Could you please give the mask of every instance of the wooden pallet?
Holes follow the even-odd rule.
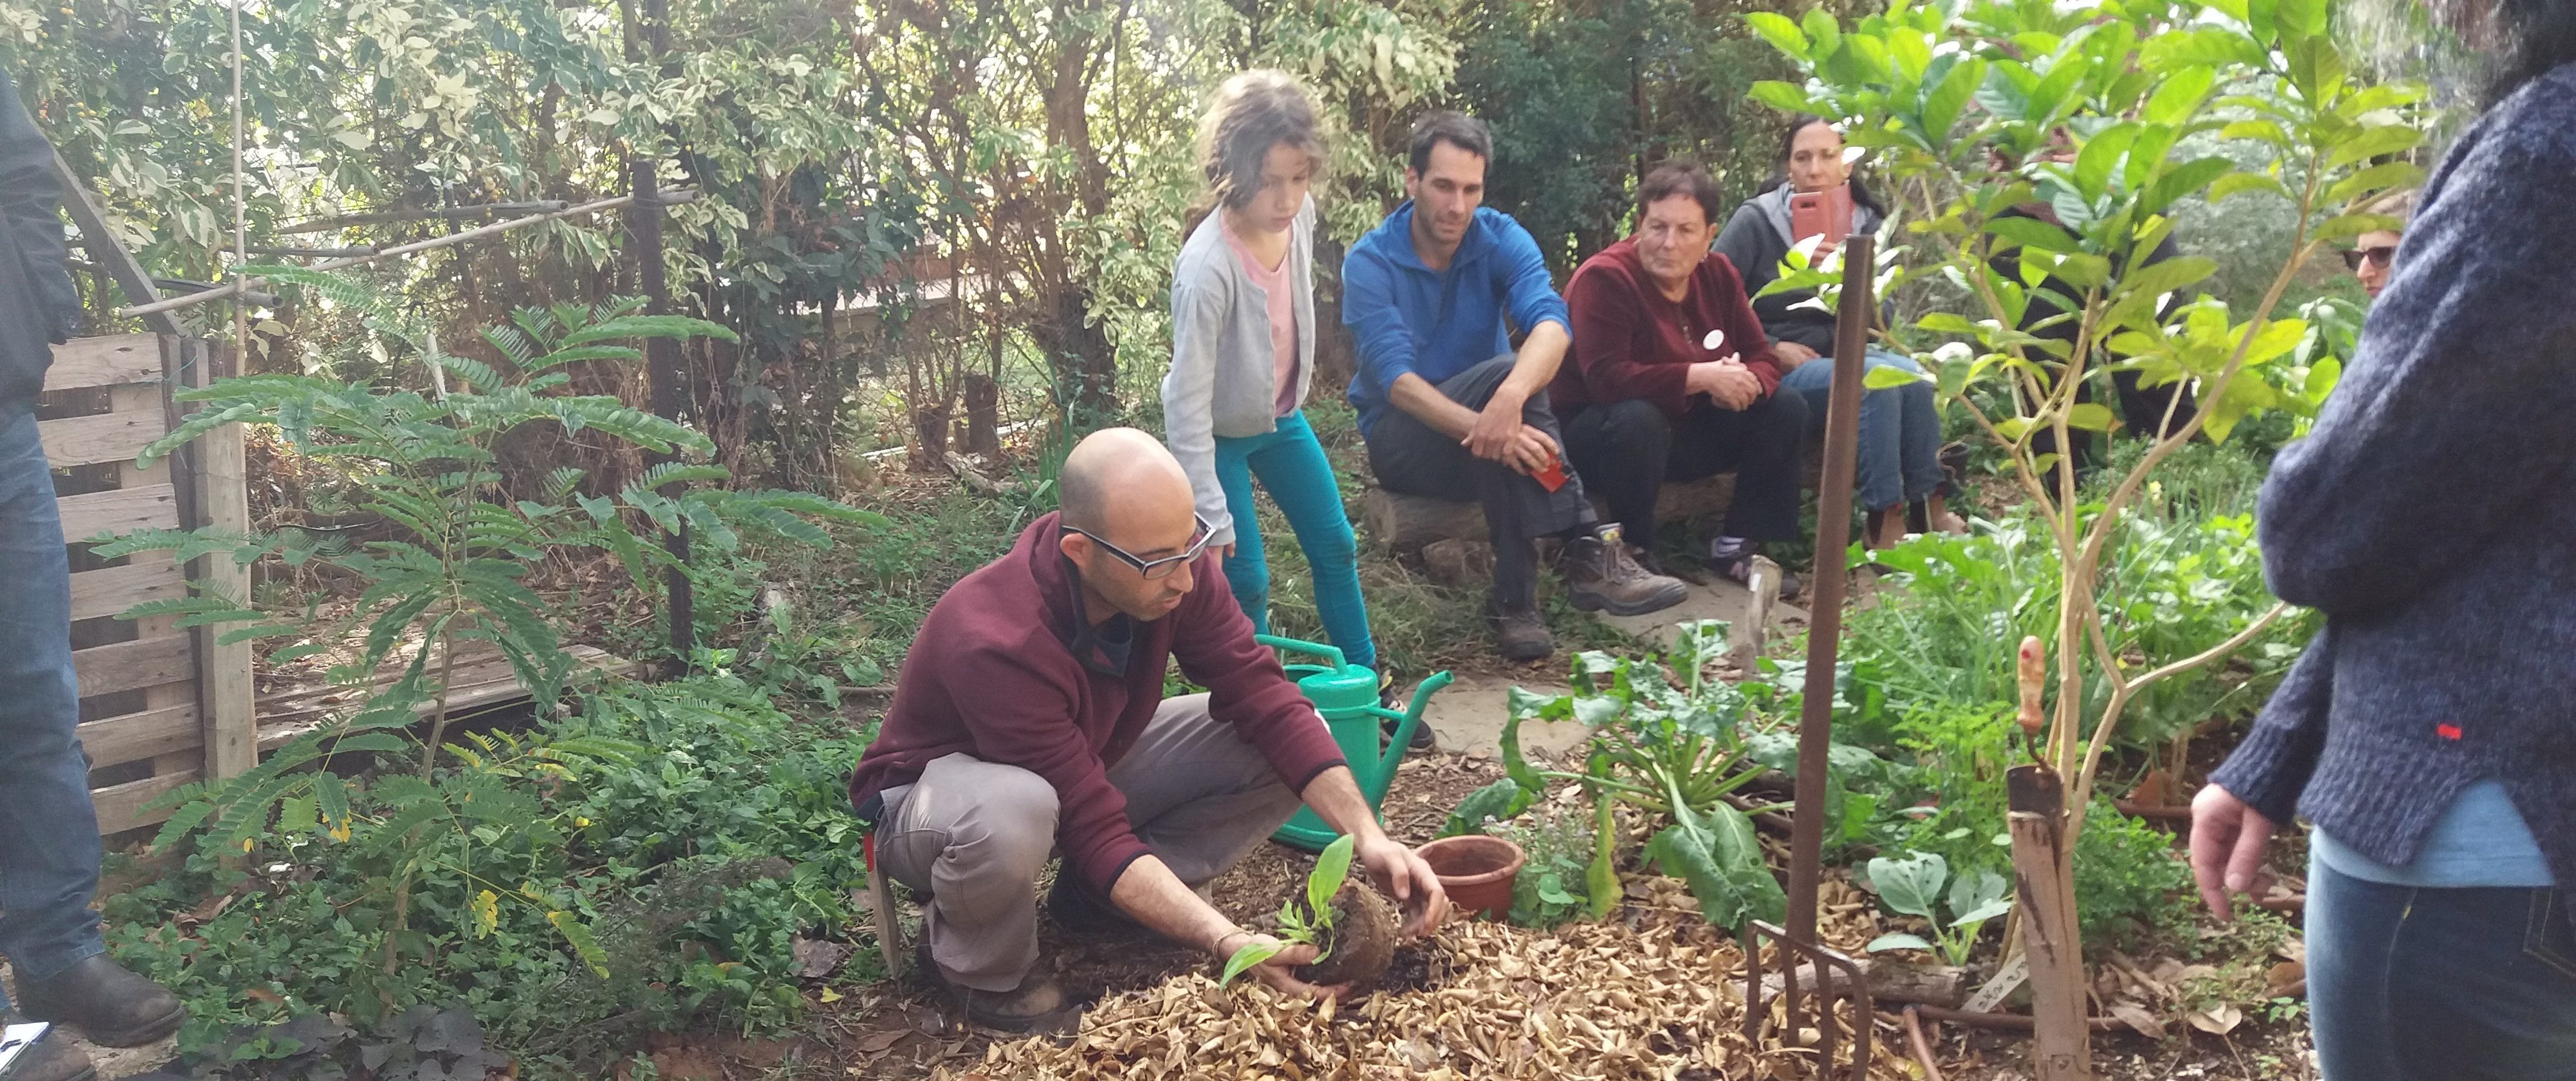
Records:
[[[259,723],[259,750],[266,754],[357,708],[370,695],[394,683],[407,662],[407,657],[380,668],[368,688],[309,682],[260,694],[255,702]],[[449,674],[447,706],[451,720],[522,703],[529,695],[503,656],[490,643],[477,641],[460,645],[455,666]],[[575,682],[587,671],[642,679],[648,674],[643,663],[629,661],[592,646],[575,644],[564,651],[577,662]],[[429,663],[435,673],[441,662],[434,653]],[[426,718],[432,709],[426,705],[417,711]]]
[[[165,555],[146,554],[106,562],[87,556],[85,542],[100,535],[212,522],[237,529],[246,524],[239,426],[191,444],[192,472],[178,476],[169,457],[142,468],[133,458],[172,427],[166,389],[175,372],[206,373],[213,356],[204,341],[139,334],[78,339],[59,347],[46,378],[40,440],[57,477],[63,531],[76,553],[71,585],[74,655],[82,709],[78,733],[92,761],[93,797],[103,835],[157,823],[168,812],[142,810],[156,796],[204,776],[237,773],[253,760],[247,645],[213,648],[209,635],[176,628],[170,616],[127,622],[113,618],[141,602],[186,595],[189,572]],[[246,584],[226,560],[213,574]],[[193,496],[193,514],[181,517],[182,490]]]

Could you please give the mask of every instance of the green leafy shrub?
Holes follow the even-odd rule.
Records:
[[[475,733],[431,780],[401,770],[342,782],[349,799],[348,837],[317,829],[263,831],[248,861],[225,861],[221,846],[199,846],[178,871],[107,900],[111,949],[188,1001],[181,1050],[211,1055],[291,1048],[245,1040],[240,1027],[329,1012],[365,1028],[412,1007],[458,1005],[481,1022],[495,1046],[521,1057],[527,1069],[569,1071],[646,1029],[695,1023],[755,1027],[788,1021],[802,1007],[793,940],[834,934],[853,920],[846,897],[865,881],[842,784],[866,744],[866,732],[807,728],[769,705],[756,688],[729,676],[703,676],[659,686],[617,684],[586,695],[579,710],[523,737]],[[404,829],[417,801],[429,801],[455,828]],[[414,880],[403,919],[392,911],[396,880],[408,869]],[[568,746],[623,747],[622,753],[575,759]],[[346,770],[369,756],[349,753],[336,760]],[[385,965],[389,942],[399,946],[399,964]]]
[[[1951,965],[1964,965],[1984,923],[2013,910],[2010,881],[1995,871],[1962,871],[1953,877],[1946,861],[1935,853],[1914,853],[1903,859],[1880,857],[1868,861],[1866,872],[1882,903],[1892,911],[1925,919],[1935,935],[1931,942],[1905,931],[1883,934],[1868,944],[1868,952],[1897,949],[1937,950]],[[1942,913],[1945,881],[1950,887],[1946,893],[1947,917]]]
[[[1507,917],[1515,925],[1549,928],[1587,915],[1592,905],[1586,876],[1596,850],[1596,832],[1589,817],[1546,808],[1522,820],[1490,823],[1483,832],[1511,841],[1521,849],[1526,861],[1516,880],[1512,905]]]

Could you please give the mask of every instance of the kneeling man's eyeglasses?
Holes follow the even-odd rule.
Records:
[[[1202,517],[1194,513],[1195,530],[1192,541],[1184,551],[1178,554],[1149,560],[1130,553],[1099,535],[1077,527],[1065,526],[1064,531],[1086,536],[1119,560],[1134,568],[1147,580],[1157,580],[1167,577],[1183,565],[1195,560],[1207,546],[1212,536],[1212,528]]]

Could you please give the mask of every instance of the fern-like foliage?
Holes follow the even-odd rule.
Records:
[[[171,847],[194,837],[201,852],[238,855],[266,845],[341,844],[350,858],[373,860],[398,896],[425,872],[475,878],[493,900],[539,905],[507,881],[481,882],[477,853],[564,844],[564,836],[514,780],[569,779],[593,762],[629,760],[644,748],[600,738],[553,743],[480,733],[445,742],[445,659],[478,642],[498,651],[538,702],[556,701],[574,671],[548,600],[526,581],[531,570],[566,550],[610,552],[645,591],[674,558],[638,530],[693,525],[721,550],[737,542],[734,523],[804,543],[830,543],[815,521],[882,522],[879,517],[804,493],[724,491],[725,469],[683,461],[657,465],[612,495],[585,493],[582,470],[556,469],[534,499],[506,499],[493,448],[518,429],[547,424],[665,454],[701,455],[713,449],[703,434],[610,397],[563,393],[571,363],[634,363],[639,339],[735,335],[701,319],[639,314],[640,301],[521,309],[483,335],[503,364],[434,352],[427,324],[398,300],[356,280],[294,267],[249,267],[251,275],[312,291],[354,311],[391,346],[409,349],[440,375],[431,394],[274,373],[226,379],[178,395],[204,407],[141,455],[147,463],[206,432],[233,422],[270,425],[292,449],[364,477],[350,509],[383,524],[362,544],[328,533],[290,529],[264,534],[149,529],[105,541],[102,557],[163,550],[177,556],[329,563],[361,583],[347,614],[319,623],[304,613],[273,613],[200,584],[191,596],[146,602],[125,617],[174,617],[180,626],[224,626],[221,641],[296,636],[281,658],[337,650],[350,658],[328,672],[333,683],[372,689],[355,708],[287,744],[242,776],[174,789],[159,804],[172,810],[153,845]],[[544,916],[582,958],[595,964],[599,949],[579,914],[549,908]],[[351,763],[379,767],[363,783],[343,779]],[[388,964],[406,940],[399,927],[388,939]],[[433,719],[425,741],[410,732],[424,715]],[[411,918],[396,904],[391,924]],[[441,750],[455,766],[436,769]]]

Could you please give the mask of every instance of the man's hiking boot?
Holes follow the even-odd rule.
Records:
[[[1672,607],[1687,598],[1687,584],[1676,578],[1647,572],[1633,560],[1616,527],[1605,528],[1596,534],[1569,540],[1559,563],[1567,584],[1571,603],[1578,609],[1624,616],[1642,615]]]
[[[1508,610],[1498,605],[1488,604],[1487,619],[1494,635],[1498,651],[1505,660],[1516,662],[1532,662],[1545,659],[1554,652],[1553,637],[1534,606]]]
[[[1084,1006],[1065,993],[1055,981],[1032,971],[1016,988],[1006,991],[984,991],[951,981],[936,963],[926,939],[916,947],[916,964],[924,980],[964,1013],[966,1022],[972,1026],[1014,1034],[1045,1033],[1069,1033],[1077,1030]]]
[[[147,1045],[175,1033],[184,1017],[184,1007],[175,995],[144,977],[128,971],[102,953],[80,961],[64,971],[41,980],[20,979],[17,1005],[27,1018],[66,1025],[80,1030],[93,1044],[119,1048]]]
[[[96,1081],[98,1075],[86,1054],[73,1043],[67,1030],[58,1025],[31,1046],[22,1051],[6,1075],[8,1081]],[[16,1023],[24,1023],[25,1019],[0,1010],[0,1027]]]

